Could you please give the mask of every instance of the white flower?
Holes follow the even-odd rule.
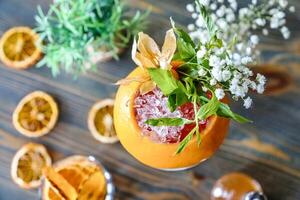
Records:
[[[257,4],[257,0],[252,0],[252,4],[255,5]]]
[[[290,33],[289,29],[285,26],[283,26],[280,31],[281,31],[282,34],[285,39],[288,39],[290,37]]]
[[[228,24],[225,19],[221,18],[222,19],[218,19],[216,22],[216,23],[220,28],[222,30],[226,30],[228,28]]]
[[[246,109],[249,109],[251,107],[252,103],[252,99],[250,97],[246,97],[248,98],[244,99],[244,104],[243,104]]]
[[[193,24],[189,24],[187,27],[189,31],[193,31],[195,29],[195,25]]]
[[[205,56],[206,52],[207,52],[205,47],[203,45],[200,50],[197,51],[197,58],[198,60],[203,58]]]
[[[207,6],[208,6],[210,2],[210,0],[201,0],[199,1],[202,5]]]
[[[217,83],[216,79],[211,79],[210,81],[210,85],[213,86],[215,86]]]
[[[222,73],[222,80],[224,81],[228,81],[231,77],[231,72],[228,70],[223,70]]]
[[[195,9],[194,8],[193,4],[187,4],[186,7],[187,11],[190,12],[194,12]]]
[[[260,84],[258,84],[256,88],[257,93],[262,94],[264,91],[265,90],[264,85]]]
[[[216,10],[217,8],[217,4],[213,3],[210,5],[211,10]]]
[[[209,65],[215,67],[219,67],[220,65],[221,60],[218,56],[214,55],[211,55],[209,59]]]
[[[225,14],[226,8],[223,4],[216,12],[216,15],[219,17],[223,17]]]
[[[258,73],[256,77],[257,82],[262,85],[264,85],[266,83],[266,79],[265,76],[262,75]]]
[[[260,26],[265,26],[266,22],[266,20],[261,18],[257,18],[255,21],[256,24]]]
[[[191,15],[193,19],[194,19],[198,18],[198,14],[196,13],[192,13],[192,15]]]
[[[268,35],[269,33],[268,28],[267,30],[266,28],[262,30],[263,35]]]
[[[282,8],[286,8],[288,4],[288,1],[286,0],[279,0],[279,4]]]
[[[198,75],[201,77],[205,76],[207,73],[207,71],[202,68],[199,70],[198,71]]]
[[[212,68],[211,73],[214,78],[218,81],[221,82],[222,80],[222,72],[220,67],[218,66],[216,66]]]
[[[295,13],[295,9],[296,10],[294,6],[290,6],[292,7],[289,7],[289,11],[293,13],[294,11]]]
[[[198,17],[198,19],[197,19],[195,24],[199,27],[201,27],[205,26],[205,23],[202,17]]]
[[[225,94],[224,90],[219,88],[215,90],[215,94],[218,100],[220,100],[224,98]]]
[[[245,56],[247,57],[244,57],[241,59],[241,63],[244,65],[251,63],[253,61],[251,57],[249,56]]]
[[[257,35],[252,35],[250,38],[250,40],[253,45],[257,45],[259,43],[259,39]]]

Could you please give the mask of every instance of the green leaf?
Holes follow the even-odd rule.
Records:
[[[213,36],[215,34],[216,28],[213,22],[211,17],[210,16],[208,11],[204,5],[199,2],[199,0],[196,0],[196,2],[200,10],[200,13],[205,23],[207,29],[210,35]]]
[[[196,128],[195,126],[194,130],[193,128],[191,132],[190,130],[190,132],[180,143],[175,153],[175,154],[179,154],[186,148],[188,144],[192,139],[194,134],[195,134]]]
[[[207,118],[212,115],[216,114],[216,113],[218,110],[221,102],[214,96],[216,95],[213,95],[212,99],[207,103],[201,106],[197,114],[197,118],[200,118],[198,119],[203,120]]]
[[[148,71],[150,75],[152,80],[156,83],[159,88],[160,88],[164,95],[168,96],[178,88],[177,81],[172,75],[170,71],[168,70],[161,69],[157,68],[148,68]]]
[[[195,49],[192,45],[192,44],[185,42],[182,38],[178,38],[177,43],[177,51],[176,58],[184,61],[188,61],[193,58],[196,54]]]
[[[193,122],[187,119],[181,118],[158,118],[156,119],[148,119],[145,123],[149,125],[156,126],[180,126],[190,123],[192,123]]]
[[[185,92],[179,88],[177,88],[173,93],[168,96],[168,106],[171,111],[172,112],[176,110],[176,108],[188,102],[189,102],[189,100]]]
[[[217,115],[223,117],[230,118],[240,123],[247,123],[252,122],[252,121],[244,117],[233,112],[227,104],[221,103],[218,112],[217,110]]]

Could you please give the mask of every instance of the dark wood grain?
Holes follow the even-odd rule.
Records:
[[[170,200],[201,199],[205,200],[209,199],[209,193],[214,181],[224,174],[233,171],[242,171],[256,178],[262,185],[269,198],[273,200],[296,200],[300,198],[300,78],[300,13],[288,17],[288,24],[292,31],[292,38],[284,42],[276,32],[267,38],[263,38],[263,44],[259,45],[263,52],[261,65],[273,66],[283,71],[284,77],[289,80],[282,84],[283,89],[279,91],[273,90],[264,95],[257,96],[253,94],[255,101],[255,108],[249,111],[243,110],[239,105],[233,104],[234,110],[254,120],[254,123],[243,125],[232,123],[229,136],[218,152],[209,160],[191,170],[173,173],[169,173],[151,169],[140,164],[125,152],[120,144],[109,145],[101,144],[94,140],[88,131],[86,123],[87,114],[92,104],[99,99],[115,96],[116,88],[112,83],[129,73],[134,67],[127,50],[121,57],[119,61],[115,61],[99,64],[98,72],[85,74],[74,80],[71,76],[63,74],[56,78],[52,78],[50,72],[47,68],[34,68],[24,71],[17,71],[0,64],[0,200],[27,200],[38,199],[38,193],[34,190],[22,190],[13,183],[10,176],[10,170],[11,160],[16,150],[29,141],[35,141],[46,145],[55,161],[72,154],[95,155],[112,172],[117,190],[117,198],[122,200],[127,199],[147,199],[151,200],[166,199]],[[12,112],[20,99],[28,93],[36,89],[43,90],[53,95],[58,102],[61,111],[59,121],[52,133],[37,139],[30,139],[22,136],[13,127],[11,121]],[[192,21],[184,8],[187,1],[171,0],[127,0],[131,7],[145,10],[149,5],[153,7],[148,32],[161,42],[165,31],[169,28],[169,15],[179,24],[185,25]],[[50,1],[42,0],[0,0],[0,35],[10,27],[20,25],[34,26],[34,16],[37,4],[42,5],[45,9]],[[300,10],[299,0],[289,1],[295,5]]]

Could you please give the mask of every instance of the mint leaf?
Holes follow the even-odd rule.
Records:
[[[182,38],[178,38],[177,43],[177,52],[174,59],[179,59],[184,61],[188,61],[193,58],[196,54],[195,49],[192,45],[193,44],[185,42]]]
[[[176,89],[173,93],[168,96],[168,106],[171,111],[172,112],[176,110],[176,108],[188,102],[189,102],[188,98],[185,92],[179,88],[177,89]]]
[[[211,116],[212,115],[216,114],[216,113],[218,110],[221,102],[214,96],[216,95],[213,95],[212,99],[208,101],[209,102],[201,106],[196,116],[198,118],[201,120],[203,120]]]
[[[146,124],[154,126],[180,126],[190,123],[192,123],[193,122],[187,119],[181,118],[158,118],[156,119],[149,119],[146,121],[145,122]]]
[[[252,121],[244,117],[233,112],[227,104],[221,103],[221,104],[218,111],[217,110],[217,115],[223,117],[230,118],[240,123],[247,123],[252,122]]]
[[[163,93],[163,94],[167,96],[169,95],[178,88],[177,81],[172,75],[170,71],[162,69],[156,68],[148,68],[148,71],[151,77],[151,78],[157,85]]]
[[[191,132],[190,130],[190,132],[180,143],[175,153],[175,154],[179,154],[185,149],[188,144],[192,139],[194,134],[195,134],[196,128],[195,126],[194,130],[193,128]]]

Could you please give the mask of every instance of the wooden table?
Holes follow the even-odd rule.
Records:
[[[288,16],[288,24],[292,31],[292,39],[284,41],[278,33],[263,39],[263,43],[260,47],[263,51],[261,63],[267,63],[266,70],[270,71],[271,76],[270,87],[266,95],[254,95],[255,105],[254,109],[247,111],[234,104],[234,110],[254,120],[254,123],[241,125],[236,123],[231,123],[230,132],[225,142],[217,153],[210,159],[191,170],[180,172],[164,172],[148,168],[137,162],[124,150],[120,144],[108,145],[102,144],[93,139],[87,128],[87,114],[92,104],[101,99],[114,96],[116,88],[112,83],[129,73],[133,69],[134,65],[130,58],[129,51],[122,55],[120,61],[111,61],[98,66],[98,72],[85,74],[74,80],[71,76],[64,74],[52,79],[50,72],[47,68],[34,68],[24,71],[17,71],[0,64],[0,200],[27,200],[38,199],[38,193],[34,190],[22,190],[13,183],[10,176],[10,170],[11,160],[15,152],[25,143],[33,141],[46,145],[55,161],[70,155],[76,154],[93,155],[100,159],[112,173],[117,190],[117,198],[122,200],[127,199],[149,199],[153,200],[164,199],[200,199],[207,200],[213,184],[220,176],[233,171],[242,171],[256,178],[262,185],[266,193],[271,200],[295,200],[300,199],[300,75],[300,25],[300,14]],[[61,111],[58,124],[51,134],[37,139],[29,139],[19,134],[12,125],[12,113],[18,102],[22,97],[33,90],[44,90],[53,95],[58,102]],[[168,19],[170,15],[179,24],[186,25],[191,19],[185,9],[186,2],[171,0],[132,0],[128,2],[134,7],[144,9],[152,3],[153,9],[148,32],[161,42],[165,31],[170,27]],[[42,0],[0,0],[0,35],[11,26],[26,25],[33,27],[35,23],[33,17],[36,12],[36,5],[41,4],[45,8],[50,1]],[[300,6],[299,1],[293,0],[296,5],[299,14]]]

